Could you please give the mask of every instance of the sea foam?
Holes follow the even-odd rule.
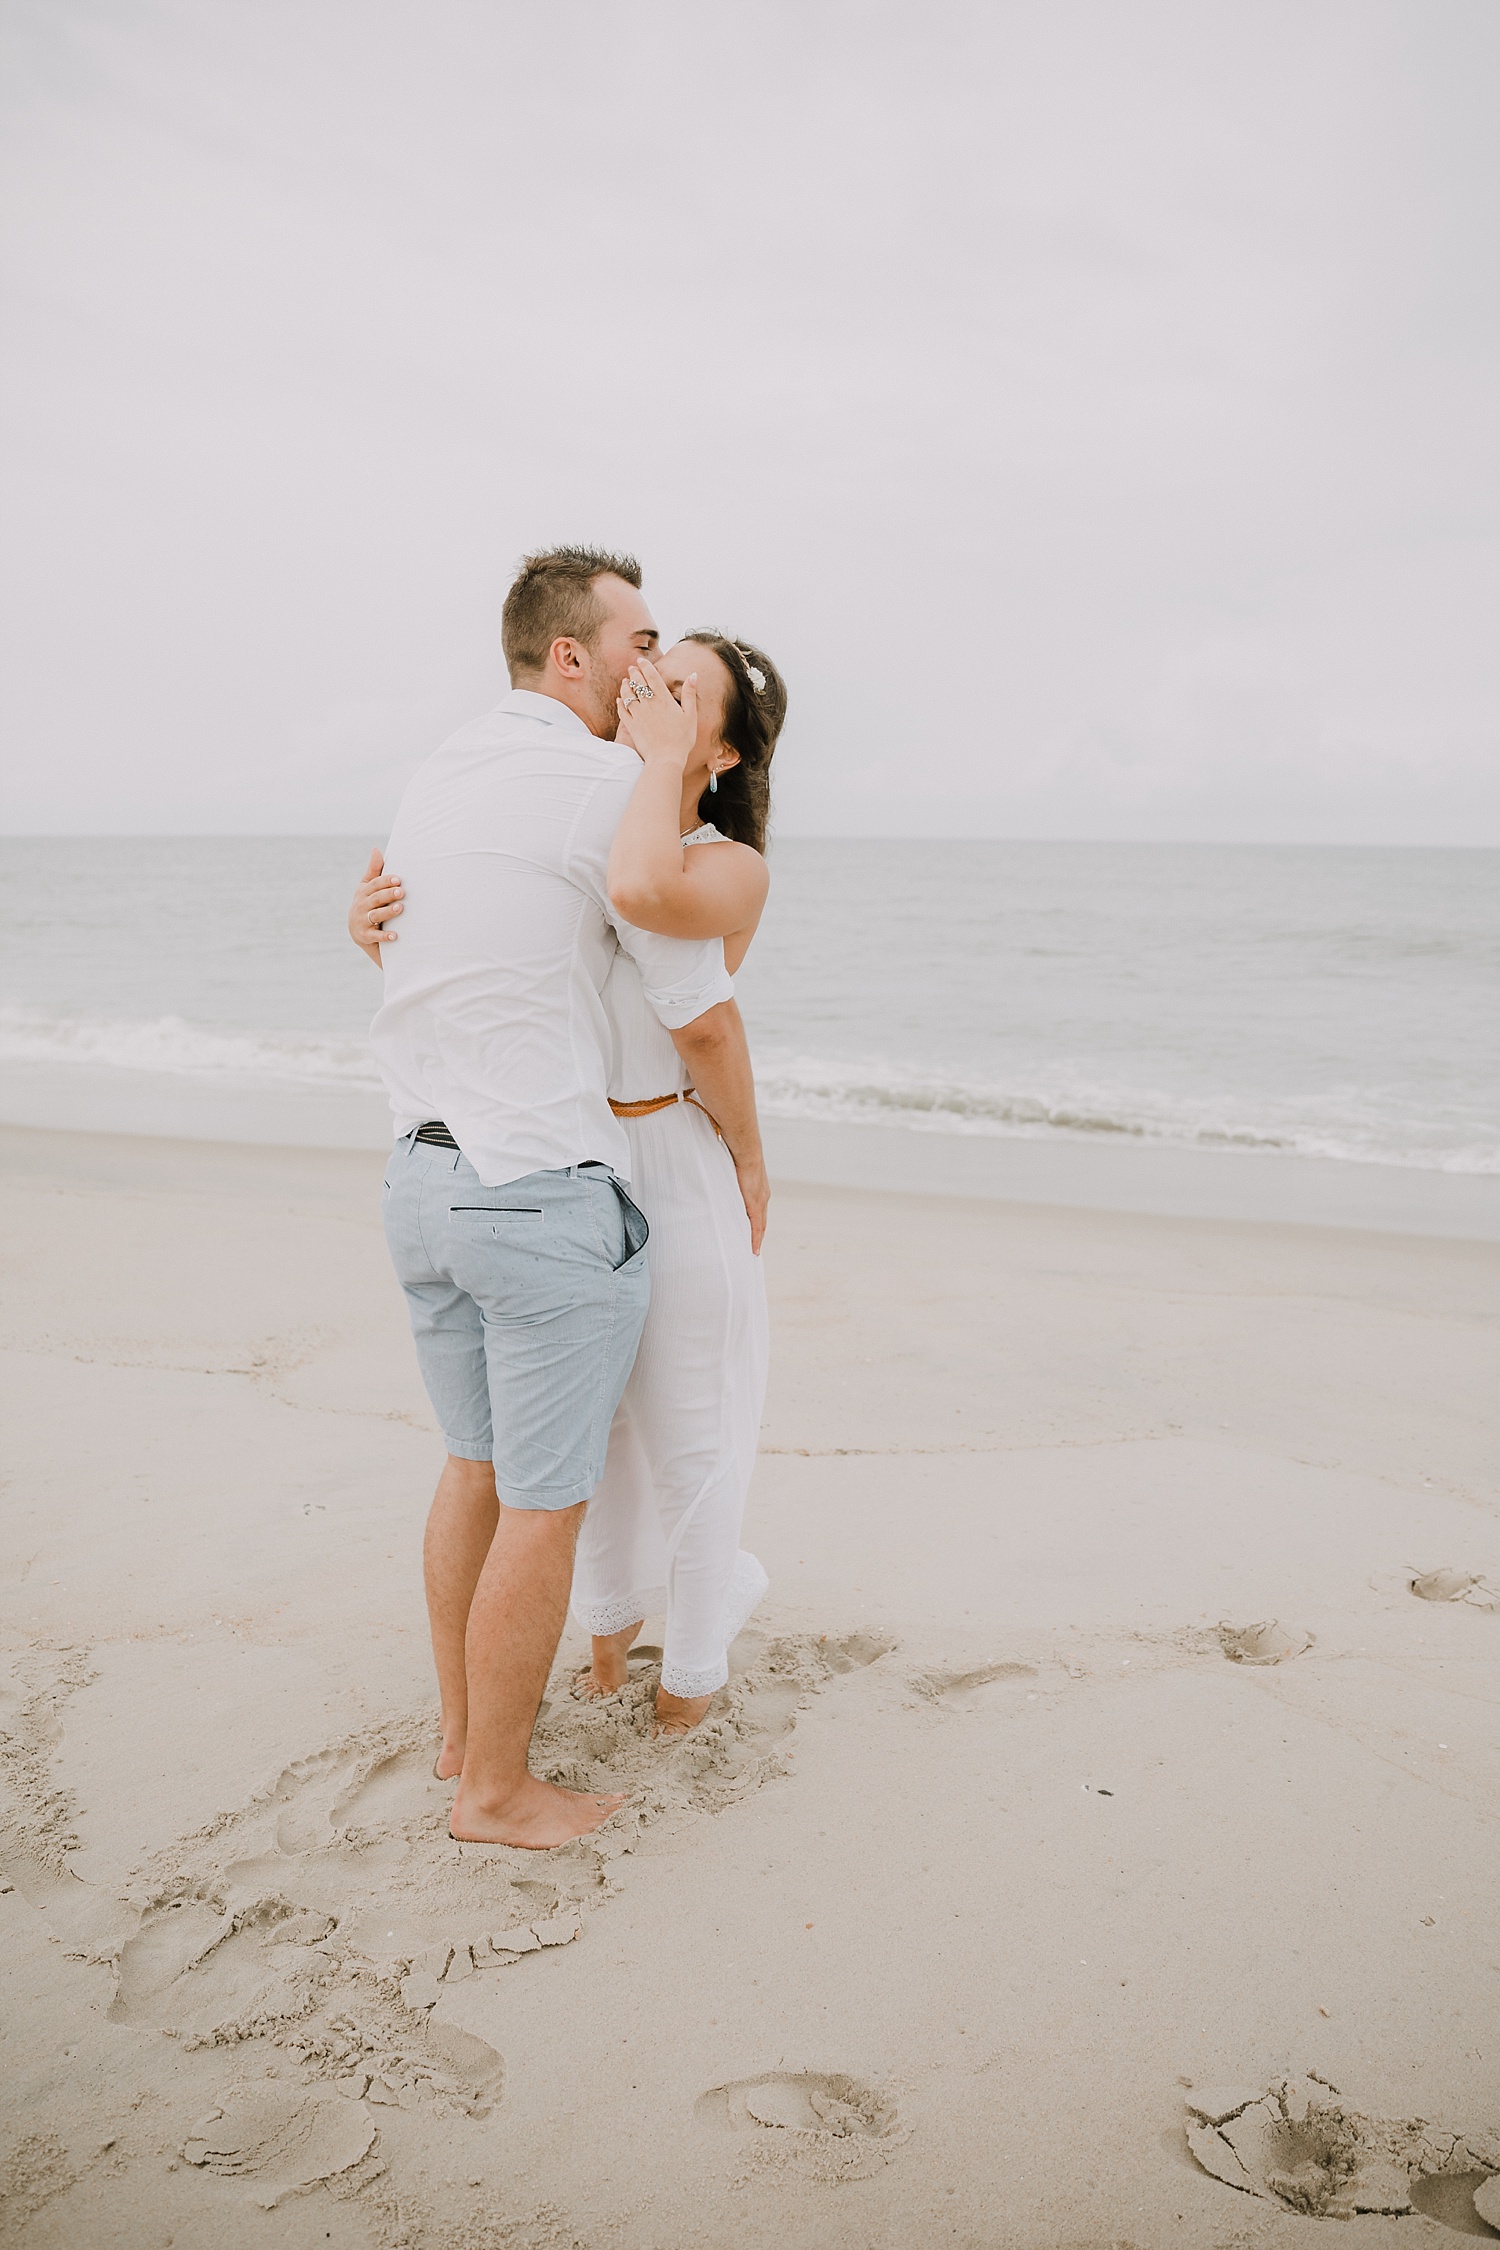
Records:
[[[172,1014],[144,1020],[67,1017],[24,1008],[0,1007],[0,1061],[68,1064],[284,1085],[338,1085],[379,1091],[381,1082],[368,1043],[337,1037],[311,1037],[200,1027]]]
[[[1116,1138],[1231,1151],[1284,1153],[1479,1175],[1500,1173],[1500,1147],[1494,1138],[1463,1137],[1462,1120],[1397,1116],[1348,1087],[1299,1101],[1267,1094],[1255,1102],[1176,1098],[1146,1089],[1095,1083],[1011,1086],[922,1073],[881,1058],[841,1061],[775,1053],[757,1055],[758,1102],[766,1117],[894,1128],[927,1133],[1007,1138]],[[379,1093],[382,1084],[367,1040],[195,1026],[179,1016],[115,1021],[0,1007],[0,1060],[182,1076],[267,1089],[323,1086]]]

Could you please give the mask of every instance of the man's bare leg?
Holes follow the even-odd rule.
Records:
[[[527,1758],[538,1709],[566,1617],[576,1540],[586,1504],[555,1511],[498,1508],[498,1523],[469,1611],[466,1647],[468,1726],[464,1764],[450,1819],[450,1832],[459,1840],[548,1849],[599,1827],[624,1797],[585,1795],[547,1783],[530,1774]]]
[[[628,1652],[643,1629],[643,1619],[612,1634],[592,1636],[591,1668],[577,1677],[576,1685],[579,1692],[589,1698],[603,1698],[618,1692],[628,1681]]]
[[[463,1767],[469,1709],[464,1645],[470,1608],[495,1532],[499,1512],[492,1463],[449,1456],[435,1492],[424,1537],[424,1573],[431,1637],[441,1701],[443,1735],[435,1772],[440,1779],[454,1779]]]

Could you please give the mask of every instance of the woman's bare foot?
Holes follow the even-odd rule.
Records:
[[[714,1699],[712,1695],[688,1699],[678,1698],[659,1686],[655,1700],[655,1734],[660,1737],[685,1735],[698,1725],[706,1715]]]
[[[450,1817],[450,1834],[455,1841],[487,1843],[530,1849],[551,1849],[597,1828],[627,1800],[625,1794],[591,1795],[568,1790],[529,1775],[503,1802],[484,1803],[467,1797],[461,1780]]]
[[[593,1637],[591,1667],[578,1675],[575,1684],[581,1695],[595,1699],[614,1695],[628,1683],[628,1652],[643,1629],[644,1619],[613,1634]]]
[[[433,1769],[434,1777],[441,1782],[457,1779],[462,1770],[464,1751],[462,1745],[451,1744],[445,1736]]]

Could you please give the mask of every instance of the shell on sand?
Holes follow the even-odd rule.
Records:
[[[1496,2174],[1475,2191],[1473,2199],[1475,2211],[1480,2218],[1493,2227],[1500,2230],[1500,2174]]]
[[[1277,1664],[1303,1653],[1312,1646],[1314,1636],[1305,1630],[1269,1620],[1238,1627],[1222,1622],[1218,1628],[1220,1644],[1226,1657],[1233,1661],[1259,1665]]]

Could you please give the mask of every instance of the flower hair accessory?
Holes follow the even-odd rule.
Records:
[[[757,694],[764,692],[766,685],[766,677],[762,670],[750,661],[745,651],[735,644],[737,652],[741,655],[750,683]]]

